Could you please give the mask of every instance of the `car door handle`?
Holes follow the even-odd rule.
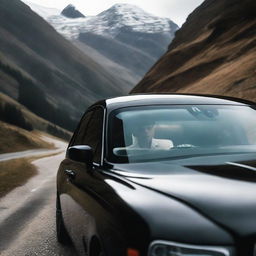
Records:
[[[74,179],[76,175],[76,174],[73,170],[69,170],[67,169],[63,171],[65,172],[65,173],[69,178]]]

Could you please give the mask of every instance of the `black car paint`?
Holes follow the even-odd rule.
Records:
[[[80,254],[84,255],[84,250],[90,248],[90,244],[94,237],[98,240],[107,256],[126,256],[126,248],[135,248],[140,252],[140,256],[146,256],[149,244],[156,239],[179,242],[188,244],[228,246],[237,248],[237,256],[243,256],[250,255],[252,245],[256,239],[256,200],[255,196],[256,188],[254,182],[242,178],[234,179],[232,175],[220,176],[216,172],[211,173],[208,169],[214,169],[220,166],[223,170],[223,161],[215,156],[215,164],[206,165],[206,163],[194,164],[188,161],[188,165],[181,165],[177,159],[176,162],[166,160],[161,163],[114,164],[103,161],[90,167],[83,163],[73,161],[67,158],[61,162],[57,178],[57,188],[60,199],[62,212],[66,228]],[[105,109],[106,116],[103,130],[107,133],[107,116],[115,109],[130,106],[162,104],[202,104],[255,105],[251,102],[226,97],[210,97],[198,95],[159,95],[155,95],[155,97],[133,96],[107,100],[96,103],[91,107],[100,106]],[[75,178],[69,177],[65,174],[64,170],[73,170],[76,174]],[[240,161],[253,159],[251,155],[244,156],[237,156]],[[152,174],[151,169],[159,170],[159,175]],[[174,171],[168,175],[164,172],[170,169]],[[106,149],[107,135],[103,144]],[[245,249],[250,246],[250,252]],[[249,171],[245,168],[245,173]]]

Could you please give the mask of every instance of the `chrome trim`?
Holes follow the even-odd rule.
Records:
[[[102,135],[101,156],[100,163],[93,162],[93,166],[95,167],[99,167],[103,165],[103,160],[104,160],[103,156],[104,150],[104,146],[103,142],[104,144],[105,132],[105,126],[106,112],[106,108],[105,108],[101,105],[96,105],[91,108],[90,108],[87,110],[82,118],[88,113],[88,112],[93,111],[98,108],[101,108],[103,111],[103,119],[102,126],[103,124]]]
[[[105,142],[105,138],[106,122],[106,108],[102,107],[104,112],[103,121],[102,137],[102,143],[101,148],[102,146],[101,157],[101,163],[100,161],[101,166],[103,166],[104,160],[104,154]]]
[[[248,165],[238,163],[232,162],[226,162],[227,164],[239,167],[248,169],[254,171],[256,171],[256,168]]]
[[[231,256],[229,250],[220,246],[203,246],[187,244],[180,243],[167,241],[161,240],[156,240],[152,242],[151,242],[149,246],[148,252],[148,256],[153,256],[149,254],[152,248],[155,244],[166,245],[176,246],[179,247],[187,249],[192,249],[207,250],[215,252],[223,253],[224,256]]]

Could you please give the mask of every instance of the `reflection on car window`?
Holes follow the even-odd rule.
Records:
[[[75,145],[88,145],[92,148],[94,153],[94,157],[93,161],[96,163],[100,163],[102,147],[102,138],[103,124],[103,120],[104,112],[102,108],[97,108],[94,110],[92,110],[85,114],[85,115],[82,120],[79,128],[77,133],[74,138],[74,143],[73,141],[72,146]]]
[[[97,108],[97,109],[93,111],[93,114],[91,119],[88,125],[86,132],[83,137],[82,142],[83,145],[88,145],[92,148],[94,153],[94,157],[93,161],[97,163],[100,163],[101,156],[102,142],[103,121],[103,118],[104,112],[102,108]]]
[[[256,111],[250,107],[244,106],[236,106],[196,105],[185,105],[181,106],[130,107],[117,110],[111,113],[109,122],[108,159],[113,162],[134,162],[158,160],[170,157],[174,157],[183,156],[187,154],[194,155],[194,154],[215,153],[241,152],[256,149]]]
[[[86,113],[82,119],[82,120],[78,129],[77,133],[74,138],[74,140],[72,144],[72,146],[75,145],[82,145],[83,143],[83,138],[86,136],[87,132],[88,125],[90,122],[93,112],[91,111],[87,113]]]

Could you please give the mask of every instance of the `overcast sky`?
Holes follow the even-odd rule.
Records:
[[[157,16],[164,17],[168,17],[180,26],[185,22],[187,16],[198,6],[204,1],[202,0],[115,0],[55,0],[29,0],[29,1],[43,6],[56,8],[61,9],[65,7],[69,4],[73,4],[78,9],[85,15],[95,15],[117,3],[128,3],[136,5],[140,7],[146,11]]]

